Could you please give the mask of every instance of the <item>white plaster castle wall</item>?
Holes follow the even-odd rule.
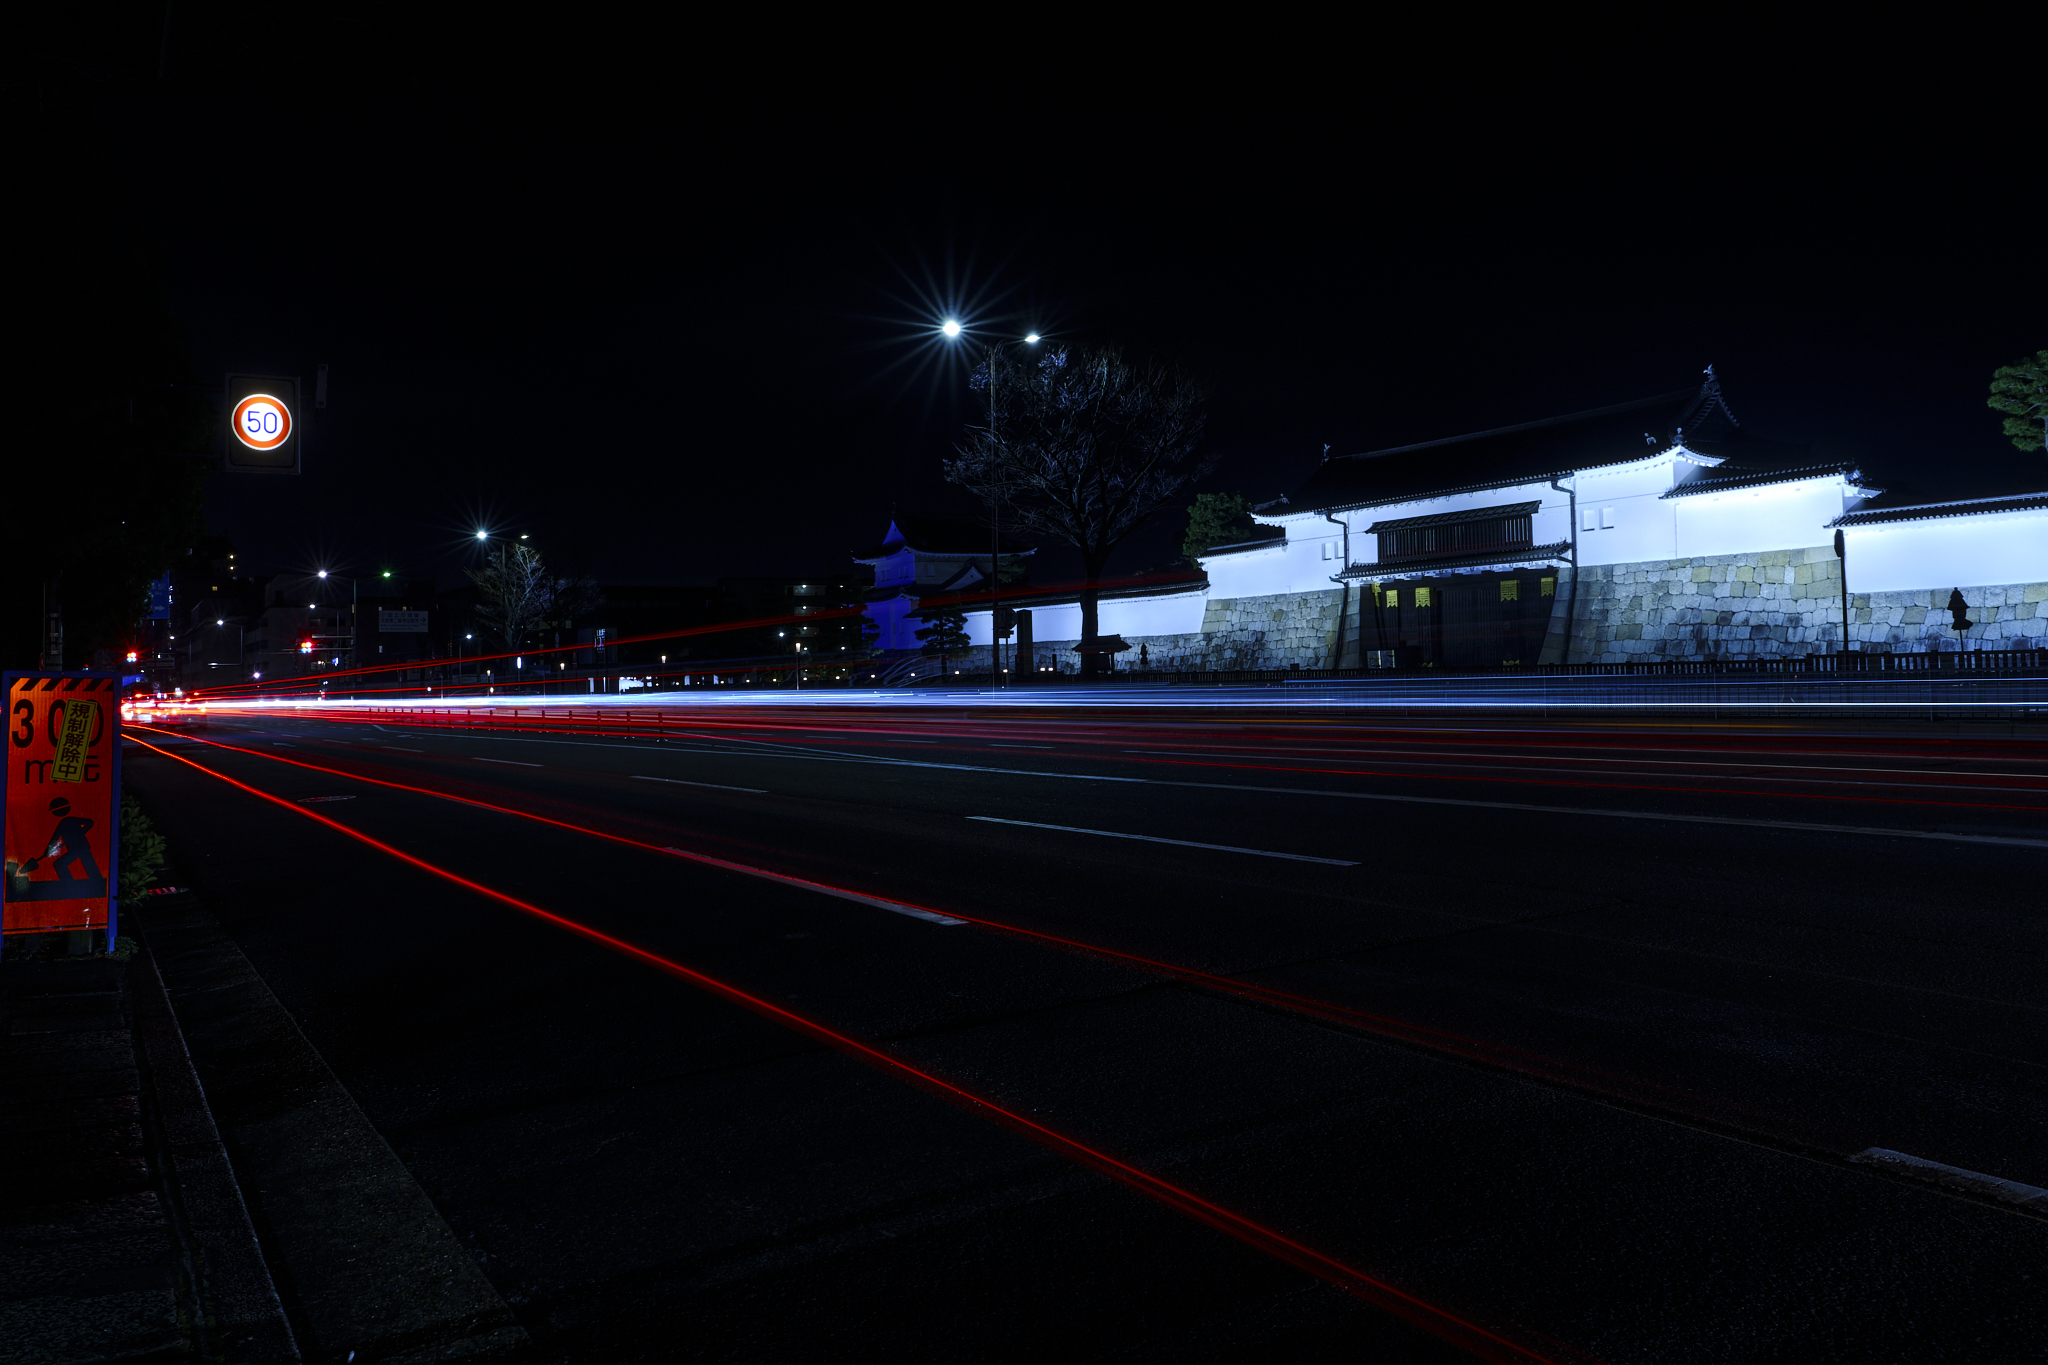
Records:
[[[1250,597],[1305,590],[1319,580],[1324,587],[1343,564],[1337,560],[1324,557],[1333,541],[1341,544],[1339,528],[1320,521],[1300,528],[1307,534],[1298,540],[1295,529],[1304,519],[1293,519],[1286,537],[1255,549],[1201,557],[1199,562],[1209,577],[1211,598]]]
[[[1852,591],[1891,592],[1933,587],[1947,588],[2048,581],[2048,509],[1849,527],[1845,529]]]
[[[1670,499],[1664,504],[1675,512],[1676,530],[1674,548],[1660,556],[1645,555],[1640,558],[1685,557],[1753,553],[1768,547],[1795,546],[1830,539],[1826,526],[1860,500],[1838,473],[1823,478]]]

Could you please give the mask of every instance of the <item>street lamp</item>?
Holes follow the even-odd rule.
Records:
[[[999,527],[1001,480],[997,477],[992,479],[990,496],[991,516],[990,618],[992,680],[996,686],[1004,686],[1001,639],[997,632],[997,622],[1000,606],[1000,542]],[[991,455],[992,459],[991,474],[995,469],[993,459],[998,444],[997,362],[1001,343],[993,340],[985,344],[984,353],[988,366],[988,376]],[[940,331],[950,342],[963,336],[963,326],[958,320],[950,317],[942,321]],[[1042,338],[1033,330],[1022,338],[1022,344],[1035,346]]]

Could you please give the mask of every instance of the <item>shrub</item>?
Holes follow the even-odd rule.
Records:
[[[166,841],[159,835],[134,797],[123,796],[119,864],[119,897],[124,902],[140,896],[157,878],[165,863]]]

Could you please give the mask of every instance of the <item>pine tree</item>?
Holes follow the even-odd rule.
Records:
[[[964,611],[958,605],[930,608],[918,614],[927,624],[915,632],[915,637],[924,642],[921,652],[927,655],[938,655],[944,668],[951,653],[965,650],[968,644]]]
[[[1990,388],[1992,396],[1986,401],[1992,409],[2005,413],[2004,432],[2019,450],[2029,452],[2042,450],[2048,442],[2048,350],[2042,350],[2030,359],[1996,369]]]

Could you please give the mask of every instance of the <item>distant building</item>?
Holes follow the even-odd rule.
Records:
[[[883,652],[920,649],[915,632],[925,624],[917,614],[921,603],[929,601],[965,604],[966,595],[990,591],[992,538],[990,524],[965,518],[906,516],[893,519],[882,543],[852,555],[855,562],[872,567],[875,582],[866,595],[867,613],[880,628],[876,647]],[[1035,551],[1005,536],[996,547],[1003,557],[1032,555]],[[982,610],[983,644],[987,643],[987,609]]]
[[[1585,412],[1328,460],[1296,492],[1254,510],[1279,533],[1202,554],[1203,581],[1124,590],[1101,601],[1100,633],[1120,635],[1156,668],[1227,669],[1386,665],[1473,669],[1646,659],[1776,659],[1842,649],[1841,564],[1831,546],[1837,528],[1847,538],[1851,648],[1895,651],[2048,647],[2048,491],[1958,501],[1894,501],[1862,465],[1761,438],[1736,420],[1710,370],[1702,386]],[[1071,666],[1080,623],[1074,594],[1033,604],[1039,660]],[[1960,641],[1943,606],[1959,587],[1975,623]],[[969,612],[969,641],[987,650],[989,612]]]

